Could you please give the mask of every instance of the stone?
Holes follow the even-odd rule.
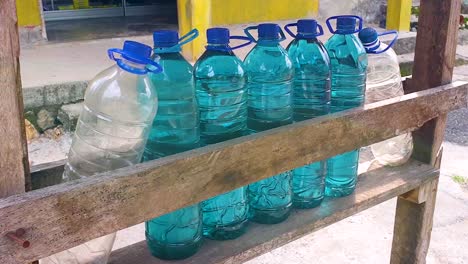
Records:
[[[55,84],[41,86],[35,87],[29,87],[23,88],[23,98],[24,108],[27,110],[40,108],[42,107],[55,106],[77,102],[83,100],[85,91],[87,86],[87,81],[76,81],[74,82],[70,82]]]
[[[29,120],[25,119],[25,124],[26,138],[28,143],[32,141],[34,139],[38,137],[39,137],[39,133]]]
[[[39,128],[43,131],[56,126],[55,122],[55,118],[53,114],[45,109],[41,109],[37,114],[37,124]]]
[[[37,117],[34,111],[30,110],[24,112],[24,118],[30,122],[30,124],[34,126],[36,130],[40,130],[40,129],[37,123]]]
[[[61,126],[57,126],[57,127],[52,128],[45,131],[44,132],[44,136],[47,138],[55,140],[59,140],[64,133],[63,128]]]
[[[79,102],[79,103],[64,105],[59,109],[58,114],[58,120],[62,123],[64,131],[74,131],[80,114],[83,107],[83,102]]]

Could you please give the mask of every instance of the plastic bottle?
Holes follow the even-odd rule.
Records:
[[[123,49],[109,49],[108,54],[111,59],[117,61],[115,65],[98,74],[90,83],[86,91],[84,99],[84,107],[80,115],[63,176],[65,181],[91,176],[99,173],[132,165],[140,162],[149,133],[152,121],[156,113],[157,107],[157,100],[156,91],[146,74],[150,71],[157,73],[161,71],[160,65],[150,60],[151,47],[143,44],[131,41],[125,41]],[[79,264],[86,263],[103,264],[107,262],[115,237],[114,233],[90,241],[78,246],[41,260],[43,264],[48,263]],[[116,58],[113,54],[120,54],[121,58]]]
[[[198,147],[200,139],[199,127],[198,108],[196,100],[192,65],[180,54],[181,46],[191,41],[198,36],[198,31],[195,29],[179,39],[177,31],[167,30],[153,32],[154,52],[153,60],[159,63],[163,69],[163,74],[148,74],[154,86],[158,87],[159,109],[152,126],[149,139],[145,148],[144,161],[148,161],[193,149]],[[196,253],[202,242],[202,223],[200,206],[196,204],[164,215],[146,222],[146,242],[153,256],[164,259],[180,259],[188,257]]]
[[[279,43],[285,39],[284,33],[277,24],[266,23],[256,26],[248,27],[244,31],[251,39],[255,41],[253,37],[248,31],[258,29],[258,40],[256,45],[246,57],[244,63],[248,78],[248,128],[251,133],[263,131],[292,123],[292,83],[294,75],[294,67],[286,51]],[[248,186],[248,191],[251,219],[256,222],[268,224],[278,223],[286,219],[289,215],[292,203],[292,173],[288,171],[252,184]]]
[[[331,92],[331,112],[333,113],[361,106],[364,102],[366,78],[367,59],[367,55],[362,44],[355,34],[362,29],[362,18],[355,16],[336,16],[327,19],[327,25],[330,31],[334,35],[329,39],[325,45],[331,60],[332,77]],[[359,154],[359,150],[356,150],[338,155],[327,160],[327,175],[326,180],[325,195],[335,197],[347,196],[353,192],[356,184]],[[336,32],[331,25],[331,21],[336,19]]]
[[[313,19],[300,20],[296,23],[286,25],[285,30],[295,39],[288,45],[287,50],[295,69],[295,73],[293,89],[293,118],[295,122],[301,121],[328,114],[330,109],[330,93],[331,79],[330,59],[323,43],[316,38],[323,34],[323,28]],[[318,206],[322,202],[324,195],[326,168],[326,161],[320,161],[293,170],[293,206],[300,208],[312,208]],[[297,34],[292,33],[288,28],[297,26]]]
[[[371,103],[395,97],[404,95],[403,87],[401,79],[400,69],[397,56],[393,49],[391,48],[398,38],[398,33],[394,31],[385,32],[379,35],[374,28],[365,28],[359,33],[359,37],[363,44],[368,54],[367,82],[366,83],[366,104]],[[403,164],[410,158],[413,147],[411,133],[408,133],[371,145],[371,150],[375,158],[383,165],[395,166]],[[380,43],[379,36],[387,35],[394,34],[395,38],[388,46],[384,43]]]
[[[195,65],[194,70],[196,85],[196,93],[200,108],[200,124],[202,145],[212,144],[235,138],[245,134],[247,127],[247,96],[246,77],[242,61],[236,57],[232,50],[252,43],[247,37],[229,36],[229,30],[225,28],[211,28],[207,30],[208,44],[205,51]],[[236,238],[243,234],[248,220],[248,206],[245,186],[232,191],[212,198],[202,202],[203,222],[203,232],[206,237],[219,240],[232,239]],[[234,47],[229,46],[229,39],[240,39],[247,40],[247,43]]]

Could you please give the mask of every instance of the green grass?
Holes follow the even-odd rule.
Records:
[[[462,177],[464,176],[457,175],[453,175],[452,178],[453,181],[461,185],[468,185],[468,178]]]

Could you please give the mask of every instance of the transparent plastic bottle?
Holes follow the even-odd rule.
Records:
[[[116,61],[115,65],[98,74],[90,83],[86,91],[84,101],[84,107],[80,115],[63,176],[65,181],[91,176],[99,173],[132,165],[140,162],[149,133],[152,121],[156,113],[157,107],[157,100],[156,91],[147,76],[149,69],[156,73],[161,71],[160,66],[156,63],[150,60],[151,47],[143,44],[131,41],[125,41],[123,49],[110,49],[108,53],[110,58]],[[112,248],[116,233],[92,240],[74,248],[55,254],[40,261],[40,263],[69,264],[77,264],[90,263],[97,264],[106,263]],[[121,55],[120,59],[113,56],[116,53]]]
[[[323,34],[323,28],[313,19],[300,20],[296,23],[286,25],[285,30],[295,39],[288,45],[287,50],[295,69],[295,73],[293,89],[293,118],[295,122],[301,121],[328,114],[330,110],[330,93],[331,79],[330,59],[323,43],[316,38]],[[326,170],[326,161],[320,161],[293,170],[293,206],[300,208],[312,208],[320,205],[324,197],[325,180]],[[289,27],[297,26],[297,34],[292,33],[289,29]]]
[[[177,31],[167,30],[153,32],[154,50],[153,60],[159,63],[163,69],[162,74],[148,74],[152,83],[157,88],[159,102],[158,113],[154,120],[148,141],[144,150],[143,160],[147,161],[189,150],[199,147],[200,136],[199,129],[198,107],[196,100],[192,65],[180,54],[181,46],[191,41],[198,36],[198,31],[195,29],[179,39]],[[181,259],[186,258],[196,253],[201,245],[202,237],[202,227],[201,212],[199,203],[153,219],[145,223],[146,230],[145,234],[148,247],[153,255],[162,259]]]
[[[379,35],[374,28],[365,28],[359,33],[359,37],[363,44],[368,54],[367,82],[366,83],[366,104],[372,103],[391,98],[404,95],[403,85],[402,84],[400,70],[397,55],[391,47],[396,41],[399,34],[395,31],[391,31],[383,33]],[[413,146],[411,133],[408,133],[371,145],[371,150],[374,156],[382,165],[396,166],[404,163],[411,157]],[[388,46],[379,40],[379,36],[392,34],[396,37]]]
[[[362,18],[355,16],[336,16],[327,19],[327,25],[330,31],[334,35],[326,42],[325,46],[330,57],[332,73],[331,96],[331,111],[332,113],[358,107],[364,104],[365,87],[366,81],[367,55],[363,45],[355,34],[362,29]],[[359,154],[359,149],[338,155],[327,160],[327,171],[325,193],[326,196],[339,197],[348,195],[354,192],[357,178],[357,174]],[[332,28],[331,21],[336,19],[336,31]],[[355,28],[359,24],[358,30]]]
[[[292,85],[294,74],[294,67],[286,51],[279,43],[285,39],[284,34],[278,24],[267,23],[245,28],[245,33],[254,41],[253,37],[248,31],[258,29],[258,40],[256,45],[245,58],[244,63],[248,78],[248,128],[251,133],[263,131],[292,123]],[[286,219],[289,215],[292,203],[292,173],[288,171],[252,184],[248,186],[248,191],[251,219],[256,222],[268,224],[278,223]]]
[[[200,124],[202,145],[214,144],[244,135],[247,128],[247,97],[246,76],[242,61],[236,57],[232,50],[252,43],[247,37],[229,36],[229,30],[225,28],[211,28],[206,31],[208,43],[206,50],[194,66],[194,72],[196,84],[196,92],[200,110]],[[203,232],[206,237],[219,240],[232,239],[236,238],[243,234],[248,220],[248,206],[245,186],[230,192],[214,197],[202,202],[203,222]],[[229,39],[240,39],[247,40],[247,43],[234,47],[229,46]]]

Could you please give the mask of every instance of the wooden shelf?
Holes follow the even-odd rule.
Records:
[[[112,253],[110,264],[164,264],[168,263],[177,264],[241,263],[265,253],[312,232],[332,224],[345,218],[409,191],[438,177],[439,171],[430,166],[415,161],[411,161],[400,167],[391,168],[387,167],[377,169],[360,175],[355,193],[351,196],[334,199],[325,199],[320,207],[307,210],[295,210],[286,222],[274,225],[263,225],[251,223],[246,234],[236,240],[222,241],[205,240],[200,252],[194,256],[185,260],[177,261],[163,261],[151,256],[147,249],[145,241],[140,242],[118,250]]]

